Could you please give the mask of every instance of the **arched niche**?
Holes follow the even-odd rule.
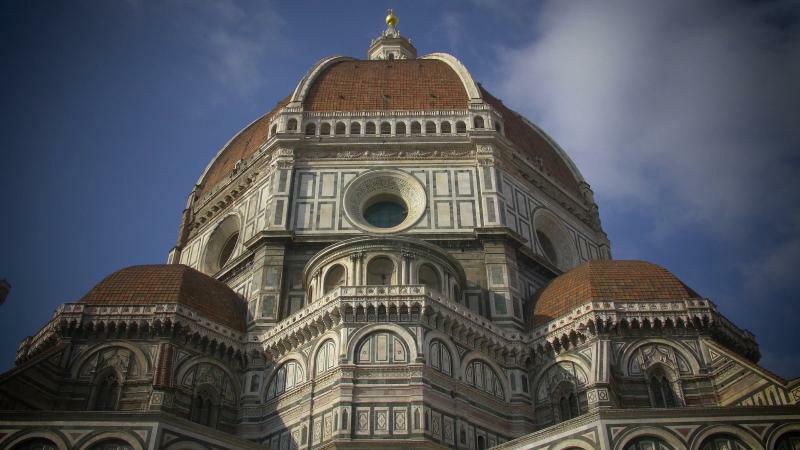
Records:
[[[329,292],[339,286],[347,285],[347,272],[344,266],[340,264],[335,264],[326,270],[323,286],[323,295]]]
[[[430,263],[425,262],[419,265],[417,272],[417,282],[438,293],[444,293],[442,279],[438,269]]]
[[[210,235],[204,251],[202,268],[203,272],[211,275],[216,273],[220,270],[235,256],[238,243],[239,243],[240,220],[237,214],[230,214],[221,221]]]
[[[366,285],[389,285],[396,284],[396,265],[393,259],[387,256],[381,255],[371,258],[368,262],[366,268]]]
[[[551,212],[545,209],[541,208],[534,213],[534,228],[538,251],[543,256],[551,263],[560,269],[565,271],[574,267],[577,263],[576,250],[576,246],[571,234],[567,230],[557,217]]]

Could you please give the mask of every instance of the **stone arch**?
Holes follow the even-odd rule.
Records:
[[[582,360],[571,355],[563,355],[545,367],[536,374],[533,379],[534,390],[531,394],[534,402],[538,404],[541,390],[546,389],[548,393],[564,380],[558,380],[559,377],[549,375],[558,366],[569,375],[574,366],[575,372],[574,376],[576,384],[576,389],[580,388],[580,385],[587,386],[593,383],[592,372],[585,364]],[[552,387],[550,381],[557,381]],[[550,380],[544,382],[548,375]]]
[[[175,374],[175,379],[177,383],[180,383],[186,375],[188,371],[192,370],[197,365],[205,363],[214,366],[222,371],[228,378],[232,386],[235,390],[234,399],[237,399],[242,391],[239,381],[239,378],[227,367],[216,360],[205,356],[198,356],[189,359],[180,364],[176,369]]]
[[[535,239],[539,248],[548,260],[555,266],[563,270],[567,270],[573,268],[577,263],[577,247],[572,235],[559,217],[545,207],[539,207],[533,213],[533,228]],[[552,251],[548,251],[548,245],[548,241]]]
[[[487,356],[477,351],[471,351],[464,355],[460,362],[459,366],[458,379],[466,382],[465,377],[465,370],[470,363],[476,360],[486,364],[494,370],[501,382],[504,394],[507,397],[511,392],[509,381],[505,371],[495,362]],[[456,353],[452,357],[457,358]]]
[[[332,130],[331,125],[329,122],[322,122],[320,125],[320,136],[328,136],[332,134]]]
[[[286,129],[288,131],[294,132],[298,131],[298,121],[296,118],[292,117],[293,118],[289,118],[287,122]]]
[[[316,123],[312,122],[307,122],[304,128],[304,134],[308,136],[312,136],[316,135],[317,127]]]
[[[439,266],[429,261],[425,260],[416,265],[415,269],[416,279],[416,284],[423,284],[427,287],[434,289],[440,294],[447,295],[448,287],[444,285],[446,277]]]
[[[800,433],[800,423],[787,423],[779,426],[772,431],[766,440],[766,449],[775,450],[778,442],[782,437],[791,433]]]
[[[450,353],[452,358],[451,365],[452,363],[452,376],[455,378],[460,377],[461,372],[461,359],[457,348],[449,336],[437,330],[430,330],[425,333],[423,340],[423,344],[424,354],[427,355],[431,345],[434,340],[438,340],[446,346]]]
[[[432,134],[436,134],[437,132],[437,126],[435,122],[431,120],[427,120],[424,124],[424,128],[426,136],[427,135]]]
[[[281,358],[281,362],[275,365],[265,384],[264,395],[262,398],[268,401],[278,397],[284,393],[290,388],[293,389],[308,381],[310,376],[307,369],[307,365],[303,364],[302,360],[298,358],[288,358],[289,354],[287,357]],[[289,364],[294,364],[303,372],[300,376],[296,383],[293,381],[291,386],[289,388],[285,387],[286,383],[286,379],[284,379],[284,389],[277,393],[277,387],[274,396],[271,396],[270,388],[280,380],[276,380],[276,378],[282,369]],[[288,369],[285,373],[288,375]]]
[[[422,126],[420,122],[415,120],[411,122],[410,129],[410,134],[415,135],[420,135],[422,132]]]
[[[277,372],[277,369],[286,363],[292,360],[296,361],[301,367],[304,372],[304,381],[308,381],[308,371],[310,364],[305,355],[301,352],[293,351],[283,356],[274,362],[273,370],[271,372],[268,377],[265,378],[265,385],[269,385]]]
[[[355,121],[351,123],[350,128],[350,134],[353,135],[361,135],[362,126],[360,122],[356,121]]]
[[[120,440],[125,442],[136,450],[144,450],[144,446],[138,437],[131,433],[127,433],[118,431],[112,432],[104,432],[89,436],[75,446],[82,450],[89,450],[95,445],[101,443],[106,440]]]
[[[409,362],[413,362],[417,360],[420,350],[418,346],[416,338],[407,330],[401,326],[389,323],[366,325],[348,337],[347,346],[347,361],[355,364],[356,358],[357,345],[362,341],[362,339],[375,332],[385,331],[395,333],[405,344],[409,353]]]
[[[50,441],[54,445],[60,450],[66,450],[69,448],[67,444],[68,440],[59,432],[48,430],[38,430],[29,432],[26,430],[18,433],[17,437],[7,439],[7,441],[2,443],[4,448],[14,449],[16,446],[31,440],[38,439]]]
[[[679,357],[683,357],[688,365],[693,375],[700,374],[700,363],[697,356],[687,347],[678,341],[664,339],[662,338],[645,338],[633,342],[625,347],[617,358],[619,362],[619,367],[623,370],[626,375],[630,375],[629,370],[632,358],[634,357],[638,350],[647,345],[656,344],[663,345],[672,348]],[[680,377],[679,368],[675,367],[676,373]]]
[[[386,259],[392,263],[392,270],[390,278],[382,285],[394,285],[399,284],[398,281],[400,262],[395,255],[393,255],[386,253],[377,253],[368,256],[364,263],[364,271],[365,271],[363,279],[366,280],[366,284],[370,284],[370,272],[371,268],[376,271],[373,273],[373,281],[377,276],[386,275],[382,273],[386,267],[377,265],[377,261],[381,259]],[[378,269],[381,269],[381,273],[377,272]]]
[[[638,427],[627,428],[619,437],[616,444],[614,446],[614,450],[624,450],[626,446],[638,438],[649,437],[654,437],[663,440],[675,450],[683,449],[687,447],[686,443],[673,433],[667,430],[650,426]]]
[[[207,274],[213,274],[219,271],[224,263],[221,263],[219,259],[223,248],[231,237],[235,235],[241,236],[241,229],[242,219],[237,211],[232,211],[224,215],[209,234],[202,251],[202,254],[200,258],[202,271]],[[241,247],[241,239],[238,239],[232,252],[230,258],[236,255],[236,248]]]
[[[704,442],[710,437],[714,435],[730,435],[739,439],[746,444],[753,450],[764,450],[764,446],[759,442],[758,438],[753,436],[750,432],[740,427],[729,425],[716,425],[705,429],[697,434],[691,439],[689,448],[692,450],[700,450]]]
[[[82,353],[79,357],[72,365],[70,369],[72,378],[77,379],[81,370],[90,358],[96,355],[97,353],[113,347],[120,347],[129,350],[134,356],[138,365],[143,373],[151,373],[152,369],[148,356],[136,345],[125,342],[111,342],[98,345],[91,347]]]
[[[326,269],[323,278],[323,291],[320,295],[324,295],[336,287],[348,284],[348,271],[346,265],[339,263],[334,263]]]
[[[345,123],[341,121],[340,121],[335,124],[334,134],[337,135],[345,135],[347,132],[347,127]]]
[[[395,135],[406,135],[407,133],[407,126],[405,122],[403,121],[397,121],[395,127]]]
[[[471,102],[483,102],[482,97],[476,83],[468,70],[458,59],[451,55],[446,53],[437,52],[422,56],[421,59],[434,59],[444,62],[450,66],[460,78],[462,83]]]
[[[307,379],[311,379],[311,377],[316,375],[317,368],[316,365],[316,356],[321,349],[327,342],[332,341],[334,346],[334,352],[336,360],[334,361],[335,365],[338,365],[341,358],[341,346],[338,332],[331,330],[321,335],[311,349],[309,353],[310,356],[307,365],[309,369],[306,373],[308,374]]]

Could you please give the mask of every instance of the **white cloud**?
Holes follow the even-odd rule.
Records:
[[[797,208],[800,185],[795,176],[798,163],[800,104],[800,35],[797,28],[777,20],[789,7],[779,3],[737,5],[729,2],[657,1],[626,0],[607,2],[545,2],[537,19],[537,37],[527,45],[501,52],[501,94],[511,106],[530,116],[559,141],[582,170],[601,200],[650,207],[662,234],[668,234],[687,224],[698,224],[728,235],[750,232],[741,223],[761,214],[777,214],[781,208]]]

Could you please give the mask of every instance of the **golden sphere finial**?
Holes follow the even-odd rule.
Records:
[[[394,13],[392,9],[388,9],[387,15],[385,19],[387,25],[392,27],[396,27],[399,21],[399,19]]]

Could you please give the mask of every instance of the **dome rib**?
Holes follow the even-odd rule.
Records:
[[[538,327],[567,314],[579,306],[592,301],[664,301],[702,298],[698,294],[665,268],[649,262],[634,260],[606,260],[587,262],[555,278],[537,293],[531,318],[534,326]]]
[[[193,309],[211,320],[240,332],[245,332],[245,306],[243,300],[227,285],[188,266],[176,264],[164,265],[141,265],[124,268],[113,273],[95,285],[79,302],[91,305],[148,305],[164,303],[174,303],[184,305]]]

